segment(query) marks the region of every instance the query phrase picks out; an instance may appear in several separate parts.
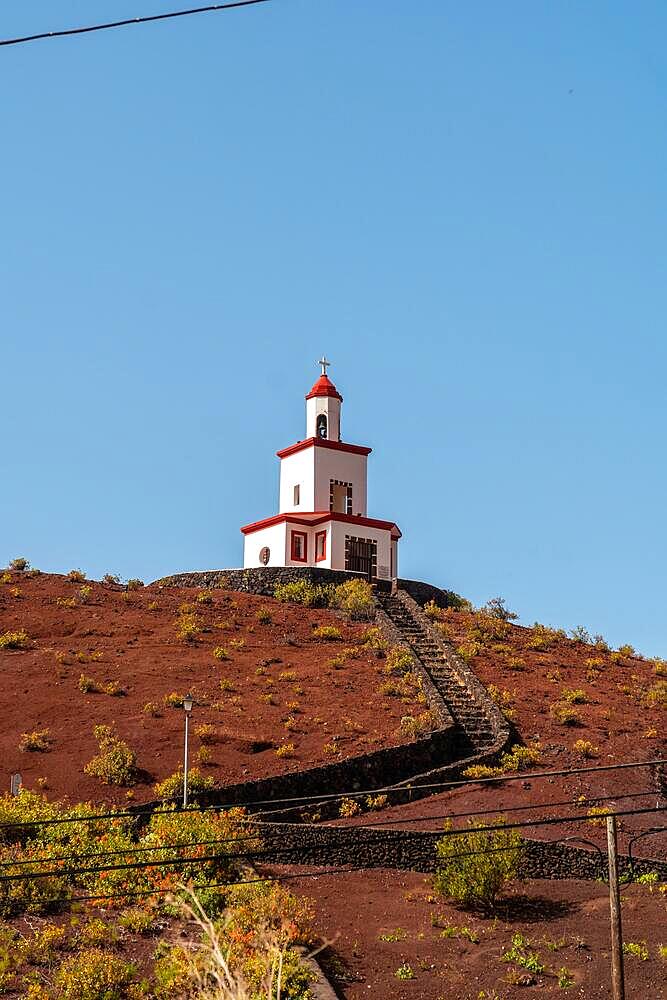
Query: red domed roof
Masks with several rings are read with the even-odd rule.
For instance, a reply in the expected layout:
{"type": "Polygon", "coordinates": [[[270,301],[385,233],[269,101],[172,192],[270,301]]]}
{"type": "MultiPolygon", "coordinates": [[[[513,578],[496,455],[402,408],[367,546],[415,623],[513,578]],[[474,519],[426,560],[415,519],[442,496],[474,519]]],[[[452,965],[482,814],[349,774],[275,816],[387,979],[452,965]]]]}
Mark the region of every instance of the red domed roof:
{"type": "Polygon", "coordinates": [[[335,386],[327,376],[323,374],[317,380],[310,391],[306,396],[306,400],[315,397],[332,397],[337,399],[342,402],[342,397],[338,392],[335,386]]]}

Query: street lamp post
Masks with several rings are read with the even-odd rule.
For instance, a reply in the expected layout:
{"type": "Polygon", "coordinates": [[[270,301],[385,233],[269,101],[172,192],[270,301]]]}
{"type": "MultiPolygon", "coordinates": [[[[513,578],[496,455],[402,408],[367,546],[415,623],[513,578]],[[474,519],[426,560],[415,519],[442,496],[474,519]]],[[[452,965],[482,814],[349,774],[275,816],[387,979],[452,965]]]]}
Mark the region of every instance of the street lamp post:
{"type": "Polygon", "coordinates": [[[189,719],[193,706],[193,696],[189,693],[183,697],[183,707],[185,715],[184,750],[183,788],[183,808],[187,808],[188,800],[188,755],[189,719]]]}

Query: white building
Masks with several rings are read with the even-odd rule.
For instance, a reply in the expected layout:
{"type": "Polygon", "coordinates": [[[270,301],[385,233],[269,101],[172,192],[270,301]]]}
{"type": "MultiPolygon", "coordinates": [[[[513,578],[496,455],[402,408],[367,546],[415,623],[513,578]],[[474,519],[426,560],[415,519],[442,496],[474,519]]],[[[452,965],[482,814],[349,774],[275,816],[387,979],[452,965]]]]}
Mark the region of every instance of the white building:
{"type": "Polygon", "coordinates": [[[275,566],[309,566],[366,573],[369,578],[392,580],[398,576],[398,541],[402,535],[395,522],[368,518],[367,513],[367,460],[371,448],[343,442],[340,437],[340,417],[342,398],[326,373],[329,362],[322,358],[322,373],[306,397],[306,438],[278,452],[280,467],[279,514],[240,528],[244,536],[244,567],[275,566]]]}

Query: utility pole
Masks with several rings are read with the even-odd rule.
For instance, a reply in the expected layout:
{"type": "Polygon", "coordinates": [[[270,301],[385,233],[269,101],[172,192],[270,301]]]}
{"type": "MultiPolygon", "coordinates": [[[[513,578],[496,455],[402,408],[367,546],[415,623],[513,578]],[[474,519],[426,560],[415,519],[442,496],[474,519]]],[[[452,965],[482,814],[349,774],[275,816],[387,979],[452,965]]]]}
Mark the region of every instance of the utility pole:
{"type": "Polygon", "coordinates": [[[622,942],[622,927],[618,872],[616,815],[608,815],[606,820],[607,830],[608,862],[610,905],[612,976],[612,992],[613,1000],[625,1000],[624,972],[622,942]]]}

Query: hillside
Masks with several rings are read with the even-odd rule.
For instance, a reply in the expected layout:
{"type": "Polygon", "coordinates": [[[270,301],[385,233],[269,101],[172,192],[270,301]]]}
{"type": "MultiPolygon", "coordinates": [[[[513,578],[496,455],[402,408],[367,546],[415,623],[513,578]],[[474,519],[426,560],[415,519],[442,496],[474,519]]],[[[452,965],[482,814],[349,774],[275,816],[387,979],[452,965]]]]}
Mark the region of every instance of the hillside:
{"type": "MultiPolygon", "coordinates": [[[[473,784],[405,805],[383,810],[386,821],[414,819],[414,826],[437,828],[436,818],[449,811],[522,809],[543,804],[543,815],[563,815],[563,807],[548,809],[549,803],[565,803],[569,812],[582,814],[597,806],[595,796],[606,796],[606,805],[617,809],[648,808],[666,800],[665,768],[620,769],[531,781],[530,770],[562,770],[622,764],[634,761],[664,759],[667,755],[667,731],[665,724],[667,685],[665,661],[639,658],[630,647],[611,651],[599,636],[595,641],[582,630],[576,640],[563,632],[538,624],[529,628],[468,611],[431,609],[433,625],[462,655],[513,724],[517,736],[536,751],[534,766],[526,772],[524,780],[489,785],[473,784]]],[[[570,822],[557,828],[532,829],[529,835],[547,839],[578,835],[605,843],[605,827],[570,822]]],[[[654,816],[623,817],[619,822],[620,841],[623,846],[631,835],[656,824],[654,816]]],[[[657,858],[667,856],[667,833],[650,838],[642,846],[644,853],[657,858]]],[[[348,826],[363,822],[363,816],[344,821],[348,826]]]]}
{"type": "Polygon", "coordinates": [[[539,623],[529,628],[477,614],[449,609],[435,614],[435,625],[469,663],[526,742],[539,740],[544,757],[562,768],[580,766],[583,760],[619,763],[624,760],[657,757],[665,748],[664,712],[667,702],[667,661],[640,658],[630,645],[612,651],[601,637],[591,638],[585,629],[576,630],[577,638],[539,623]]]}
{"type": "Polygon", "coordinates": [[[424,707],[381,696],[377,659],[360,643],[367,626],[349,623],[335,614],[229,591],[146,587],[130,590],[118,585],[76,581],[60,575],[6,573],[0,588],[0,634],[26,630],[26,649],[0,649],[0,710],[5,721],[0,737],[5,789],[11,772],[20,772],[27,788],[43,788],[50,798],[67,795],[73,800],[126,801],[128,790],[102,784],[82,770],[97,750],[93,727],[111,724],[136,753],[141,780],[128,794],[138,801],[154,798],[153,783],[173,773],[183,758],[183,716],[179,700],[189,689],[197,701],[192,716],[191,762],[220,785],[299,769],[403,742],[400,718],[424,707]],[[45,753],[19,750],[23,733],[47,731],[45,753]],[[189,616],[199,622],[200,631],[189,641],[177,638],[178,623],[189,616]],[[337,628],[341,638],[330,641],[315,638],[318,626],[337,628]],[[201,762],[201,725],[214,728],[203,732],[205,762],[201,762]]]}
{"type": "MultiPolygon", "coordinates": [[[[424,711],[423,700],[392,681],[365,639],[368,625],[349,622],[340,614],[227,590],[97,583],[70,576],[10,572],[0,577],[1,706],[5,722],[0,738],[5,778],[19,770],[26,787],[56,797],[120,804],[155,798],[154,784],[175,772],[182,759],[183,724],[182,697],[188,689],[195,697],[191,745],[194,766],[218,785],[281,774],[407,742],[400,719],[424,711]],[[83,770],[98,750],[93,729],[111,725],[136,754],[139,781],[130,788],[103,784],[83,770]]],[[[282,923],[284,906],[301,908],[304,896],[313,901],[315,940],[333,941],[323,960],[341,995],[353,1000],[369,995],[436,1000],[446,994],[461,1000],[510,1000],[527,994],[608,997],[607,888],[595,881],[517,879],[493,916],[461,910],[434,894],[430,877],[406,870],[379,868],[345,871],[359,849],[353,834],[349,857],[321,869],[258,862],[259,873],[280,879],[287,875],[297,902],[278,897],[276,919],[282,923]],[[538,958],[539,972],[506,958],[516,934],[538,958]]],[[[651,808],[664,801],[663,776],[656,768],[538,779],[533,772],[622,763],[665,756],[665,663],[638,658],[630,648],[614,651],[580,631],[575,637],[541,626],[523,628],[484,613],[431,607],[420,617],[464,658],[535,755],[521,779],[484,786],[475,780],[492,770],[472,771],[470,785],[356,816],[347,799],[334,826],[374,825],[439,831],[447,814],[460,826],[472,810],[519,819],[584,813],[603,795],[604,806],[651,808]]],[[[5,899],[6,924],[0,922],[0,963],[9,962],[5,986],[16,997],[35,963],[46,988],[35,1000],[65,996],[51,990],[52,969],[74,968],[88,945],[109,944],[100,960],[135,964],[131,977],[163,977],[159,939],[179,941],[188,931],[161,911],[155,888],[175,887],[179,878],[168,859],[165,869],[131,874],[102,867],[94,889],[124,886],[111,906],[90,904],[80,927],[79,915],[38,918],[5,899]],[[136,879],[145,901],[126,910],[126,879],[136,879]]],[[[660,997],[665,896],[648,884],[624,888],[626,936],[642,953],[627,960],[630,995],[660,997]]],[[[604,845],[605,827],[596,818],[525,830],[526,836],[552,840],[576,836],[604,845]]],[[[226,814],[185,815],[191,844],[218,843],[226,814]]],[[[219,890],[225,852],[215,853],[204,868],[198,854],[191,876],[219,890]]],[[[632,834],[657,824],[655,812],[619,820],[621,850],[632,834]]],[[[667,834],[641,842],[640,855],[665,858],[667,834]]],[[[169,844],[181,841],[181,813],[162,830],[169,844]]],[[[51,842],[47,826],[39,851],[62,853],[63,843],[51,842]]],[[[75,848],[87,855],[98,847],[94,832],[75,848]]],[[[183,997],[178,982],[149,996],[183,997]]],[[[133,860],[135,840],[128,834],[118,845],[133,860]]],[[[53,892],[82,891],[75,874],[72,886],[64,880],[53,892]]],[[[395,864],[385,844],[380,864],[395,864]]]]}

